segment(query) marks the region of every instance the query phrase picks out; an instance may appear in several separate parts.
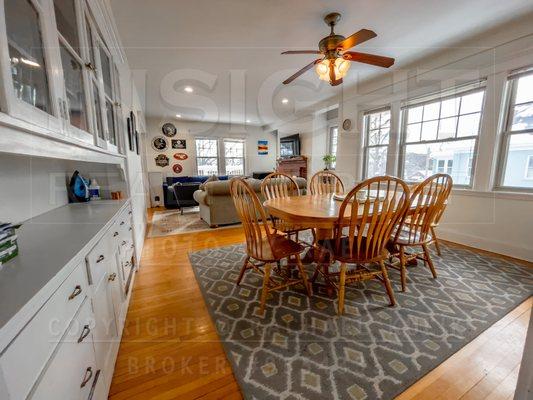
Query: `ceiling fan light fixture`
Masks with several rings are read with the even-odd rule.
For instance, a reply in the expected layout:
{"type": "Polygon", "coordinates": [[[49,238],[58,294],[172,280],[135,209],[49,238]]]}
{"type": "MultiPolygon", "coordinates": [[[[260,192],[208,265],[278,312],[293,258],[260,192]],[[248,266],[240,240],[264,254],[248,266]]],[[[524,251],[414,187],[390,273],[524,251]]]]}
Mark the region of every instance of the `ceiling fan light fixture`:
{"type": "MultiPolygon", "coordinates": [[[[333,66],[335,79],[336,81],[345,77],[350,67],[350,62],[341,58],[336,58],[333,66]]],[[[324,59],[316,65],[315,69],[319,77],[319,79],[328,82],[332,81],[331,80],[330,72],[331,64],[329,59],[324,59]]]]}

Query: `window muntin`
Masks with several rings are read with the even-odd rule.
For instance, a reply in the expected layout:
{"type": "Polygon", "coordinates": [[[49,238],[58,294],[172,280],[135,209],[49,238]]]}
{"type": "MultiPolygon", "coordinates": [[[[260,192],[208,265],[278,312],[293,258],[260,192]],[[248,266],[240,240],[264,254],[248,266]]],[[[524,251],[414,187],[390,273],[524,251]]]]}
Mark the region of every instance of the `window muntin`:
{"type": "Polygon", "coordinates": [[[209,139],[197,138],[195,141],[196,154],[197,170],[198,175],[204,176],[213,175],[217,175],[219,170],[218,166],[219,166],[218,139],[209,139]]]}
{"type": "Polygon", "coordinates": [[[241,176],[245,174],[245,144],[244,140],[224,139],[223,143],[224,147],[224,153],[225,173],[226,175],[241,176]]]}
{"type": "Polygon", "coordinates": [[[502,170],[499,187],[505,187],[529,190],[533,190],[533,173],[530,168],[533,157],[533,70],[532,72],[509,79],[509,104],[507,110],[506,122],[504,131],[502,137],[503,142],[501,160],[502,170]]]}
{"type": "Polygon", "coordinates": [[[409,106],[403,109],[402,114],[405,122],[402,137],[402,177],[408,181],[415,182],[421,181],[435,173],[440,172],[451,174],[455,185],[472,186],[472,167],[477,145],[477,138],[479,134],[485,91],[484,89],[475,89],[467,92],[421,104],[409,106]]]}
{"type": "MultiPolygon", "coordinates": [[[[337,126],[333,126],[329,128],[328,147],[328,154],[332,155],[336,157],[337,156],[338,142],[338,128],[337,126]]],[[[335,161],[331,163],[331,169],[335,169],[336,165],[336,161],[335,161]]]]}
{"type": "Polygon", "coordinates": [[[17,98],[47,113],[52,114],[48,79],[47,75],[40,18],[39,13],[30,0],[5,0],[4,4],[6,24],[8,47],[14,91],[17,98]]]}
{"type": "Polygon", "coordinates": [[[365,135],[364,142],[364,177],[369,178],[386,174],[387,157],[388,151],[390,131],[390,122],[391,116],[390,109],[367,113],[364,118],[365,135]]]}

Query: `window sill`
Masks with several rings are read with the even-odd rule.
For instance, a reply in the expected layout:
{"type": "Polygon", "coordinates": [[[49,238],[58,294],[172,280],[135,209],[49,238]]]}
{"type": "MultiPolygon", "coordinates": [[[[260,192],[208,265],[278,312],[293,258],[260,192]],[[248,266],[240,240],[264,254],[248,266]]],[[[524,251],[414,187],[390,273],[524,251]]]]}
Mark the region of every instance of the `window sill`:
{"type": "Polygon", "coordinates": [[[452,190],[452,194],[462,196],[468,196],[488,198],[503,199],[518,200],[529,201],[533,201],[533,193],[520,192],[500,191],[479,191],[463,188],[455,188],[452,190]]]}

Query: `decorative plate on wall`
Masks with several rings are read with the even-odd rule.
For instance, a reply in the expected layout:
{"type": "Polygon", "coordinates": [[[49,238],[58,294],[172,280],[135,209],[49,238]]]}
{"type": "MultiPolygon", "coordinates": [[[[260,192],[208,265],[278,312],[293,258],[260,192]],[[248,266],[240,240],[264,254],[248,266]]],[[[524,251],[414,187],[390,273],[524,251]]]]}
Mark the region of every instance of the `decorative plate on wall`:
{"type": "Polygon", "coordinates": [[[182,165],[176,163],[176,164],[173,165],[172,168],[174,172],[174,173],[178,174],[182,172],[183,170],[183,169],[182,165]]]}
{"type": "Polygon", "coordinates": [[[344,130],[346,131],[350,130],[352,123],[350,119],[346,119],[343,121],[343,125],[342,125],[344,130]]]}
{"type": "Polygon", "coordinates": [[[169,165],[169,159],[166,155],[162,154],[160,154],[155,157],[155,162],[157,166],[161,167],[165,167],[169,165]]]}
{"type": "Polygon", "coordinates": [[[185,153],[176,153],[172,156],[176,159],[179,160],[186,160],[188,159],[188,155],[185,153]]]}
{"type": "Polygon", "coordinates": [[[168,144],[165,138],[161,136],[160,136],[153,138],[153,139],[151,144],[153,149],[157,151],[163,151],[167,149],[168,144]]]}
{"type": "Polygon", "coordinates": [[[162,127],[162,131],[164,135],[168,137],[172,137],[176,135],[177,131],[176,127],[171,123],[165,123],[162,127]]]}

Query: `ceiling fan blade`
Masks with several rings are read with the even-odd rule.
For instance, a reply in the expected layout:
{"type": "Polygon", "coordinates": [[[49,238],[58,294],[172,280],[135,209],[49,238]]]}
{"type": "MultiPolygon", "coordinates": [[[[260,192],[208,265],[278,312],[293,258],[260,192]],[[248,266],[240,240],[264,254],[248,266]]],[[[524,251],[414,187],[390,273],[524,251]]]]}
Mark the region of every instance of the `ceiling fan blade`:
{"type": "Polygon", "coordinates": [[[348,37],[337,45],[337,48],[344,50],[348,50],[354,46],[362,43],[377,36],[375,32],[366,29],[362,29],[348,37]]]}
{"type": "Polygon", "coordinates": [[[282,55],[289,54],[322,54],[320,51],[316,50],[296,50],[292,51],[285,51],[281,53],[282,55]]]}
{"type": "Polygon", "coordinates": [[[288,78],[284,81],[283,80],[283,84],[288,84],[310,69],[317,63],[321,61],[321,59],[318,59],[308,64],[304,67],[288,78]]]}
{"type": "Polygon", "coordinates": [[[394,58],[386,57],[377,55],[358,52],[346,52],[342,55],[344,59],[347,60],[369,64],[382,67],[389,68],[394,64],[395,60],[394,58]]]}

